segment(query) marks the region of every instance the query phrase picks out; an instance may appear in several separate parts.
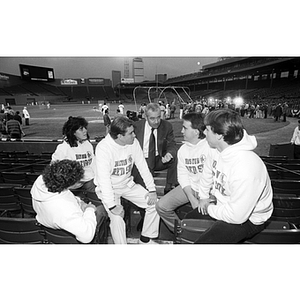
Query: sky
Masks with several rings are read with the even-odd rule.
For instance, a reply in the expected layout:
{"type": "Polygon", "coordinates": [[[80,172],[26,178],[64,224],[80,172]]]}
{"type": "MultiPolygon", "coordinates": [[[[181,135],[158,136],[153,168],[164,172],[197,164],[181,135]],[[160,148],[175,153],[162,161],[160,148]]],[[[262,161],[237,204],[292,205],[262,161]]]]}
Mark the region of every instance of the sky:
{"type": "MultiPolygon", "coordinates": [[[[0,72],[16,75],[20,75],[19,64],[26,64],[45,67],[50,67],[54,69],[55,78],[89,78],[93,77],[100,78],[107,78],[111,79],[113,70],[121,71],[121,76],[124,77],[124,63],[127,59],[130,63],[130,78],[132,75],[132,57],[96,57],[86,56],[84,57],[0,57],[0,72]]],[[[155,80],[155,74],[167,74],[168,78],[169,78],[195,72],[197,71],[205,65],[215,62],[219,59],[215,57],[142,57],[144,65],[144,80],[155,80]]]]}
{"type": "Polygon", "coordinates": [[[151,5],[142,6],[140,1],[133,0],[123,1],[106,1],[106,3],[88,0],[81,2],[76,0],[70,1],[53,1],[51,5],[43,6],[41,1],[29,0],[31,1],[7,1],[1,4],[1,17],[0,72],[19,75],[19,63],[53,67],[56,78],[79,78],[98,77],[111,78],[111,70],[120,70],[124,74],[124,58],[143,57],[145,80],[154,80],[156,73],[166,73],[169,78],[194,72],[208,63],[216,62],[218,57],[226,56],[281,55],[299,56],[298,41],[292,31],[298,28],[297,10],[288,10],[288,19],[284,19],[284,8],[276,4],[272,5],[272,14],[268,14],[269,6],[260,1],[253,0],[245,12],[241,1],[197,1],[187,0],[183,3],[176,0],[172,1],[172,5],[167,1],[152,0],[151,5]],[[274,22],[276,18],[281,22],[274,22]],[[38,57],[34,59],[27,58],[38,57]]]}

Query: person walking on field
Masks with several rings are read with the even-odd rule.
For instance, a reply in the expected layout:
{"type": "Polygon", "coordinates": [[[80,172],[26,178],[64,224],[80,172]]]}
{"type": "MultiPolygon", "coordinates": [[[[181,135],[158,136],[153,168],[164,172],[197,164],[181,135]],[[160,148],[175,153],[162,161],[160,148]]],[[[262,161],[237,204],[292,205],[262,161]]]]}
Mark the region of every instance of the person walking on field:
{"type": "Polygon", "coordinates": [[[24,107],[23,112],[23,116],[25,120],[25,125],[28,126],[29,126],[30,116],[29,111],[28,113],[27,107],[24,107]]]}
{"type": "Polygon", "coordinates": [[[104,125],[106,128],[106,135],[108,134],[111,123],[111,120],[109,115],[109,111],[107,108],[104,113],[103,118],[104,125]]]}
{"type": "Polygon", "coordinates": [[[295,145],[294,146],[294,158],[296,159],[300,159],[300,120],[298,120],[298,125],[294,130],[293,135],[291,140],[291,144],[295,145]]]}

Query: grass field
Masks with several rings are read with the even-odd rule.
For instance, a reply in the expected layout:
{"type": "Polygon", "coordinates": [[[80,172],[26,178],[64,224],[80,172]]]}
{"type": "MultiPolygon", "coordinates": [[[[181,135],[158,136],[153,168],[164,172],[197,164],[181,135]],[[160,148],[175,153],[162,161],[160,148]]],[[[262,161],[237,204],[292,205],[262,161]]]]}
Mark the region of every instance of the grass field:
{"type": "MultiPolygon", "coordinates": [[[[88,128],[89,134],[91,139],[94,139],[105,134],[105,128],[102,119],[102,115],[95,104],[87,104],[71,103],[73,104],[52,105],[49,110],[45,107],[33,106],[29,106],[28,110],[31,116],[30,122],[30,126],[23,125],[24,132],[26,133],[25,139],[49,139],[54,140],[62,138],[62,129],[63,125],[67,120],[69,116],[81,116],[87,119],[89,123],[88,128]]],[[[243,124],[248,133],[254,135],[260,134],[266,132],[277,130],[289,124],[289,122],[274,122],[273,118],[261,119],[253,119],[243,118],[243,124]]],[[[271,142],[273,144],[278,143],[287,142],[291,139],[292,132],[287,136],[274,136],[271,141],[265,139],[259,142],[266,144],[258,146],[266,152],[271,142]]],[[[178,112],[177,110],[176,118],[169,121],[172,123],[176,140],[181,142],[182,138],[181,130],[182,128],[182,121],[178,117],[178,112]]],[[[118,104],[110,104],[110,113],[111,117],[114,117],[118,104]]],[[[128,110],[136,110],[135,105],[133,104],[125,104],[125,112],[128,110]]],[[[23,107],[15,106],[12,109],[22,111],[23,107]]],[[[262,155],[266,155],[266,153],[257,153],[262,155]]]]}

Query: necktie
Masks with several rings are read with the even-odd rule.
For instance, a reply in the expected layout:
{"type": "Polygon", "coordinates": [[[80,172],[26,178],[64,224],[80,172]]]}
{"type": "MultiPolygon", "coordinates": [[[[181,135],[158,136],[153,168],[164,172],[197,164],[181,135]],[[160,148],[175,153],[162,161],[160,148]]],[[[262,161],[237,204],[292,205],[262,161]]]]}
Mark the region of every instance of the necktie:
{"type": "Polygon", "coordinates": [[[150,170],[154,170],[155,166],[156,149],[155,144],[154,128],[151,128],[151,132],[149,142],[148,162],[148,166],[150,170]]]}

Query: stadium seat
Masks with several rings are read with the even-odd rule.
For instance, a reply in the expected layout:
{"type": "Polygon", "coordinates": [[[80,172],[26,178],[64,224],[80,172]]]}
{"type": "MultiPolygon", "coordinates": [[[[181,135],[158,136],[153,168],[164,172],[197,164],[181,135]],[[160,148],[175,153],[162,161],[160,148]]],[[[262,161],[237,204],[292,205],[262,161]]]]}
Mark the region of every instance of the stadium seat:
{"type": "Polygon", "coordinates": [[[32,197],[30,191],[31,191],[31,187],[16,187],[15,186],[14,191],[17,196],[21,206],[22,210],[22,216],[23,218],[25,213],[31,216],[32,217],[34,217],[36,214],[33,208],[32,203],[32,197]]]}
{"type": "Polygon", "coordinates": [[[44,170],[47,165],[48,164],[34,164],[33,163],[32,168],[33,173],[39,173],[41,174],[44,170]]]}
{"type": "Polygon", "coordinates": [[[4,183],[16,184],[16,185],[20,184],[23,185],[27,185],[27,180],[26,173],[24,172],[3,172],[1,173],[4,183]]]}
{"type": "MultiPolygon", "coordinates": [[[[82,244],[84,243],[79,242],[74,235],[66,231],[61,229],[59,230],[46,227],[47,226],[40,225],[41,229],[45,232],[45,243],[50,244],[82,244]]],[[[90,244],[107,244],[108,231],[109,221],[108,217],[103,217],[101,221],[97,226],[95,236],[93,240],[92,240],[90,244]]]]}
{"type": "Polygon", "coordinates": [[[19,214],[21,211],[21,207],[18,200],[17,196],[15,195],[14,188],[12,185],[4,186],[0,185],[0,216],[10,216],[13,214],[19,214]]]}
{"type": "Polygon", "coordinates": [[[35,181],[40,174],[38,173],[26,173],[26,176],[28,185],[33,185],[35,181]]]}
{"type": "Polygon", "coordinates": [[[287,180],[273,179],[275,180],[271,180],[271,183],[273,188],[274,194],[289,194],[297,196],[300,196],[300,180],[287,180]]]}
{"type": "MultiPolygon", "coordinates": [[[[266,224],[266,227],[263,231],[256,235],[252,238],[243,243],[266,244],[296,244],[300,243],[300,230],[292,226],[287,222],[269,220],[266,224]]],[[[213,224],[214,220],[203,220],[185,219],[179,222],[175,221],[175,225],[174,244],[193,244],[197,239],[201,233],[202,233],[213,224]]]]}
{"type": "Polygon", "coordinates": [[[44,243],[44,236],[43,232],[34,218],[8,218],[0,217],[0,244],[40,244],[44,243]]]}

